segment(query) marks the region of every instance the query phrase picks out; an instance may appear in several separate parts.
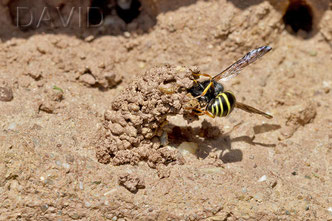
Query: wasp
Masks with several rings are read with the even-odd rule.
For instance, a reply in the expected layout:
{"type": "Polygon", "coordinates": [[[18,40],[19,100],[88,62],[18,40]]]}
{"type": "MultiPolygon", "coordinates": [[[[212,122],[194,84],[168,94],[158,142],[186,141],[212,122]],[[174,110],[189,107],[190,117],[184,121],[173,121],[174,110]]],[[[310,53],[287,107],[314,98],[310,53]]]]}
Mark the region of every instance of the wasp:
{"type": "Polygon", "coordinates": [[[194,80],[196,84],[187,90],[199,103],[199,107],[187,107],[187,109],[191,109],[193,113],[200,116],[203,115],[207,115],[213,118],[218,117],[226,117],[232,112],[235,107],[250,113],[259,114],[271,120],[272,116],[266,113],[255,108],[245,104],[237,101],[234,95],[231,91],[225,91],[224,86],[217,81],[226,81],[238,75],[245,67],[254,62],[272,49],[270,46],[264,46],[253,50],[249,52],[243,57],[239,60],[234,63],[218,74],[213,77],[207,74],[193,73],[194,77],[197,79],[201,76],[207,77],[210,79],[201,82],[194,80]]]}

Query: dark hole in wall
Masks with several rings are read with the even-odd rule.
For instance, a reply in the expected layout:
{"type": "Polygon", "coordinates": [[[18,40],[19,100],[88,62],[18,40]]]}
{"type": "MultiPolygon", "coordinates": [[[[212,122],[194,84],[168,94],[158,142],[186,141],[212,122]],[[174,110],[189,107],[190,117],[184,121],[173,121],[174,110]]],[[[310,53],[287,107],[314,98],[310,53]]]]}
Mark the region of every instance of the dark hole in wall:
{"type": "Polygon", "coordinates": [[[89,24],[96,25],[100,24],[102,22],[106,15],[107,15],[111,13],[110,2],[109,0],[92,0],[90,8],[88,13],[88,20],[89,24]]]}
{"type": "Polygon", "coordinates": [[[313,12],[311,6],[304,0],[290,0],[290,2],[286,12],[283,18],[285,25],[289,25],[296,34],[299,30],[302,30],[306,32],[311,32],[313,28],[313,12]]]}
{"type": "Polygon", "coordinates": [[[129,23],[139,16],[140,12],[141,3],[137,0],[116,0],[118,1],[110,0],[92,0],[89,12],[89,24],[93,25],[97,25],[100,24],[107,15],[112,14],[113,9],[119,17],[126,23],[129,23]]]}
{"type": "Polygon", "coordinates": [[[129,0],[131,3],[129,8],[123,7],[120,6],[122,5],[118,3],[116,6],[116,10],[117,14],[124,22],[128,24],[129,23],[139,16],[140,12],[141,3],[137,0],[129,0]]]}
{"type": "Polygon", "coordinates": [[[184,137],[184,135],[183,135],[180,127],[176,126],[175,126],[169,134],[168,132],[168,136],[170,140],[176,140],[183,139],[184,137]]]}

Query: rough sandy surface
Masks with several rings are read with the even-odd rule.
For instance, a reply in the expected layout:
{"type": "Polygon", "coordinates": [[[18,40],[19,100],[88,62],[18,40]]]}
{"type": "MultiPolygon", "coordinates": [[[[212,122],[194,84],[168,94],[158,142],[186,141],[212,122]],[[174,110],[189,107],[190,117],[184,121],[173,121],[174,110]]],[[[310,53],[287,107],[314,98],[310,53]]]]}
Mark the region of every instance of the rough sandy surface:
{"type": "MultiPolygon", "coordinates": [[[[10,12],[18,1],[2,0],[0,7],[1,36],[0,54],[0,220],[259,220],[331,220],[332,99],[332,51],[331,2],[322,0],[312,1],[315,18],[313,33],[300,32],[296,35],[292,34],[282,21],[287,1],[240,0],[196,1],[178,1],[174,0],[142,1],[142,14],[128,25],[111,13],[106,24],[98,29],[75,29],[54,27],[45,21],[39,29],[23,32],[15,27],[10,12]],[[170,103],[170,109],[164,109],[166,101],[160,100],[160,115],[152,112],[153,122],[159,127],[167,114],[169,146],[161,147],[156,139],[156,146],[149,149],[156,154],[144,158],[139,150],[145,141],[150,146],[150,135],[142,140],[143,128],[153,129],[144,123],[143,108],[149,113],[155,109],[143,103],[138,119],[143,119],[143,124],[137,126],[130,120],[119,127],[126,135],[119,145],[112,144],[113,125],[112,115],[121,104],[130,103],[132,89],[145,79],[161,70],[172,78],[180,77],[176,68],[184,66],[184,73],[188,73],[187,67],[197,66],[202,73],[216,74],[250,50],[263,45],[271,45],[273,50],[223,86],[233,91],[238,100],[269,112],[275,117],[271,120],[235,109],[228,118],[211,119],[207,116],[189,124],[181,115],[170,116],[175,113],[181,113],[181,104],[170,103]],[[123,159],[115,157],[132,139],[134,145],[129,151],[138,153],[138,158],[130,158],[128,164],[117,166],[99,163],[100,158],[121,165],[123,159]],[[114,154],[113,158],[96,157],[96,150],[101,143],[104,151],[114,154]],[[164,162],[166,151],[170,158],[170,163],[157,163],[164,162]],[[181,164],[171,162],[180,157],[184,159],[181,164]],[[109,132],[109,139],[102,137],[109,132]]],[[[149,81],[141,87],[143,99],[151,91],[151,98],[159,92],[155,87],[150,91],[149,81]]],[[[71,4],[75,5],[79,1],[70,1],[62,7],[67,13],[71,4]]],[[[62,1],[45,1],[52,6],[61,5],[62,1]]],[[[163,82],[164,74],[152,84],[163,82]]],[[[158,94],[167,100],[168,94],[158,94]]]]}

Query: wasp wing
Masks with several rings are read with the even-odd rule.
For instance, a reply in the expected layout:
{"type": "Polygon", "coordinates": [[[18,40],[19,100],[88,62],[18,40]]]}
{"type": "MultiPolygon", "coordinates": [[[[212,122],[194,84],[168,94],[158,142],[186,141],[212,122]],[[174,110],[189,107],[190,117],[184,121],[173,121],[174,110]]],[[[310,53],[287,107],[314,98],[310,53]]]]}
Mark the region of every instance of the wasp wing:
{"type": "Polygon", "coordinates": [[[236,101],[235,107],[247,112],[250,113],[258,114],[263,116],[269,119],[272,119],[273,117],[273,116],[269,114],[259,110],[255,108],[250,106],[243,103],[238,102],[236,101]]]}
{"type": "Polygon", "coordinates": [[[250,64],[256,61],[256,60],[264,55],[272,49],[270,46],[264,46],[259,48],[258,48],[251,51],[247,53],[244,57],[237,61],[233,64],[217,75],[213,77],[213,80],[217,81],[222,80],[222,81],[226,81],[238,75],[242,70],[244,68],[250,64]]]}

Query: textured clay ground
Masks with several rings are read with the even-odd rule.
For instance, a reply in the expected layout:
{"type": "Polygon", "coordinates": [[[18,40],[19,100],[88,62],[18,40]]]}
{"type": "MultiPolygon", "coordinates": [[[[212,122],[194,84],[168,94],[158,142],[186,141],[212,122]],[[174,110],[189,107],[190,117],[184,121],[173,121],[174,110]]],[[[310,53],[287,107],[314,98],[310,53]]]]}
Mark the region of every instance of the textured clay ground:
{"type": "MultiPolygon", "coordinates": [[[[53,26],[46,21],[37,29],[23,31],[15,27],[15,7],[30,2],[2,0],[0,4],[0,119],[0,220],[331,220],[332,157],[332,5],[328,0],[310,1],[314,18],[311,33],[300,31],[295,35],[282,19],[289,1],[240,0],[194,1],[142,0],[141,14],[128,25],[114,13],[107,16],[105,24],[98,28],[77,28],[75,21],[70,28],[57,27],[60,23],[55,17],[53,26]],[[271,120],[235,109],[228,118],[201,117],[198,121],[189,122],[182,117],[182,93],[162,94],[158,88],[161,83],[178,82],[189,73],[188,67],[197,66],[201,72],[215,75],[250,50],[263,45],[270,45],[273,50],[241,73],[238,77],[225,83],[224,87],[233,91],[238,100],[268,112],[275,117],[271,120]],[[165,130],[170,144],[160,143],[165,130]],[[138,96],[132,97],[136,89],[142,93],[138,96]],[[123,112],[117,116],[120,107],[123,112]]],[[[88,1],[47,1],[35,2],[36,14],[45,3],[49,7],[59,6],[64,13],[79,2],[88,6],[88,1]]],[[[189,86],[193,82],[185,81],[181,86],[189,86]]],[[[57,13],[49,11],[52,17],[57,13]]],[[[77,13],[72,19],[77,21],[77,13]]]]}

